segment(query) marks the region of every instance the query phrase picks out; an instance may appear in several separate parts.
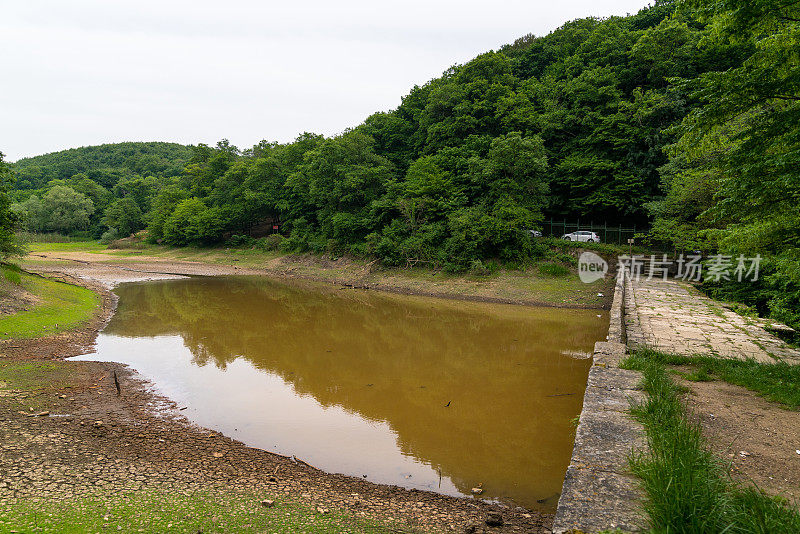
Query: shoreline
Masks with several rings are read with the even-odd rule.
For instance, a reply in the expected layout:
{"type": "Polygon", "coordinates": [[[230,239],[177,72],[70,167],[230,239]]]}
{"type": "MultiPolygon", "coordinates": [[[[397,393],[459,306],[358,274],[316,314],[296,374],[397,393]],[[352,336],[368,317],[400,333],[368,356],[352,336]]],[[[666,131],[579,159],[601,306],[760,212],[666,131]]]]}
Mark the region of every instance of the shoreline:
{"type": "MultiPolygon", "coordinates": [[[[286,484],[276,483],[277,477],[261,472],[246,472],[250,481],[245,487],[261,487],[269,495],[274,495],[276,488],[289,497],[314,495],[313,504],[319,503],[379,521],[401,522],[409,526],[427,531],[466,531],[483,528],[489,512],[501,513],[506,525],[492,528],[492,532],[548,532],[554,515],[512,505],[374,483],[356,478],[319,470],[299,460],[247,446],[217,432],[197,426],[182,416],[176,404],[153,390],[152,385],[132,368],[116,362],[76,362],[63,359],[90,352],[97,335],[114,313],[118,297],[112,292],[115,284],[143,279],[130,273],[145,274],[144,279],[165,279],[182,276],[258,275],[287,280],[306,280],[349,287],[346,282],[286,274],[282,276],[270,271],[188,262],[152,262],[171,268],[157,271],[131,268],[132,261],[119,265],[96,262],[99,278],[90,278],[62,265],[25,267],[34,273],[91,289],[101,295],[101,304],[89,323],[80,328],[41,338],[0,342],[1,363],[46,360],[83,374],[93,374],[97,383],[116,372],[122,381],[124,394],[114,399],[112,381],[106,380],[102,387],[110,390],[101,396],[84,399],[82,407],[87,415],[62,424],[72,426],[76,424],[80,435],[98,414],[122,411],[126,416],[112,424],[115,430],[133,432],[135,428],[159,426],[164,430],[152,436],[145,435],[134,448],[138,456],[163,449],[166,434],[190,442],[201,439],[200,449],[207,452],[226,448],[225,458],[236,457],[239,466],[270,461],[271,471],[284,473],[286,484]],[[127,273],[120,278],[113,278],[113,270],[127,273]]],[[[392,288],[370,286],[370,289],[395,293],[480,302],[527,305],[503,299],[477,298],[461,298],[457,295],[424,293],[392,288]]],[[[179,448],[179,464],[191,462],[198,451],[179,448]]],[[[19,417],[16,421],[24,426],[41,423],[52,418],[19,417]]],[[[203,477],[216,477],[204,465],[200,470],[203,477]]],[[[115,449],[114,443],[101,441],[96,446],[115,449]]],[[[172,468],[162,463],[161,469],[152,476],[158,480],[163,470],[172,468]]],[[[7,501],[0,488],[0,503],[7,501]]],[[[89,266],[93,262],[75,262],[89,266]]],[[[118,455],[124,451],[113,451],[112,455],[118,455]]]]}
{"type": "Polygon", "coordinates": [[[588,285],[579,282],[576,272],[557,277],[541,275],[530,271],[502,271],[494,275],[477,276],[468,274],[452,275],[422,269],[376,268],[374,264],[348,257],[306,254],[267,255],[253,254],[249,250],[221,249],[187,253],[188,257],[173,256],[184,251],[174,249],[156,250],[152,256],[146,251],[109,250],[102,251],[42,251],[28,254],[34,260],[27,267],[40,272],[123,271],[109,278],[107,273],[102,273],[110,284],[151,278],[131,276],[130,272],[158,276],[181,276],[252,275],[265,276],[280,280],[302,280],[350,288],[380,291],[405,295],[425,296],[452,300],[573,309],[610,309],[614,282],[610,274],[605,280],[588,285]]]}

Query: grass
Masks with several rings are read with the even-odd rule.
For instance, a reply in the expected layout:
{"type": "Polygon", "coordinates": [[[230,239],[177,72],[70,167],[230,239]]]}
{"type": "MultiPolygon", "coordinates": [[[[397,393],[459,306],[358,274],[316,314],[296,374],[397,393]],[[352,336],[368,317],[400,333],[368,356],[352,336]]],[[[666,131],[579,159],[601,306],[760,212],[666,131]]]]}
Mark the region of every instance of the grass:
{"type": "Polygon", "coordinates": [[[165,490],[149,490],[145,492],[130,492],[108,497],[96,497],[55,502],[19,502],[0,511],[0,532],[54,532],[66,534],[91,532],[204,533],[216,532],[235,533],[266,532],[275,533],[388,533],[388,528],[335,511],[323,514],[308,505],[294,503],[280,497],[228,490],[195,492],[187,495],[165,490]],[[259,503],[264,498],[275,499],[275,506],[266,509],[259,503]]]}
{"type": "Polygon", "coordinates": [[[70,371],[63,363],[57,362],[31,361],[0,361],[0,381],[6,384],[9,388],[17,390],[27,390],[38,389],[44,384],[49,387],[56,388],[69,381],[70,371]]]}
{"type": "Polygon", "coordinates": [[[632,354],[629,359],[631,365],[652,361],[665,365],[691,366],[694,370],[684,376],[689,380],[702,381],[717,379],[744,387],[761,395],[770,401],[779,403],[791,409],[800,409],[800,366],[778,361],[774,363],[762,363],[751,359],[743,360],[701,355],[692,356],[672,355],[650,350],[643,350],[632,354]]]}
{"type": "Polygon", "coordinates": [[[631,458],[631,466],[634,473],[642,479],[647,499],[644,509],[649,519],[650,527],[654,532],[675,533],[789,533],[800,532],[800,514],[788,506],[785,500],[764,494],[756,488],[739,486],[726,474],[723,464],[709,449],[703,438],[699,423],[687,411],[680,399],[681,391],[669,376],[663,356],[652,351],[638,351],[625,360],[621,366],[643,372],[643,387],[649,397],[644,403],[632,408],[633,416],[643,424],[647,436],[648,450],[631,458]]]}
{"type": "Polygon", "coordinates": [[[559,263],[546,262],[538,265],[538,270],[539,274],[547,276],[552,276],[556,277],[565,276],[571,273],[570,269],[559,263]]]}
{"type": "Polygon", "coordinates": [[[34,233],[21,231],[16,233],[17,241],[23,243],[37,242],[48,243],[59,243],[82,242],[92,241],[92,238],[87,235],[79,237],[73,236],[68,236],[57,233],[34,233]]]}
{"type": "Polygon", "coordinates": [[[31,253],[46,252],[69,252],[73,251],[86,252],[107,252],[107,246],[97,241],[77,241],[73,242],[32,242],[27,244],[27,247],[31,253]]]}
{"type": "Polygon", "coordinates": [[[4,279],[12,284],[17,285],[22,285],[22,274],[20,269],[13,265],[3,265],[2,268],[2,275],[4,279]]]}
{"type": "MultiPolygon", "coordinates": [[[[11,396],[3,398],[3,390],[13,390],[31,392],[46,389],[58,389],[71,387],[73,383],[72,367],[63,362],[19,361],[0,361],[0,405],[15,411],[19,410],[40,411],[47,410],[51,402],[44,396],[40,396],[36,393],[22,397],[11,396]]],[[[4,532],[1,527],[0,532],[4,532]]]]}
{"type": "Polygon", "coordinates": [[[6,285],[14,283],[5,272],[16,272],[19,277],[17,284],[40,300],[29,310],[18,312],[0,317],[0,339],[20,339],[44,336],[74,328],[87,322],[100,301],[98,295],[88,289],[48,279],[18,270],[11,266],[3,265],[2,269],[6,285]]]}

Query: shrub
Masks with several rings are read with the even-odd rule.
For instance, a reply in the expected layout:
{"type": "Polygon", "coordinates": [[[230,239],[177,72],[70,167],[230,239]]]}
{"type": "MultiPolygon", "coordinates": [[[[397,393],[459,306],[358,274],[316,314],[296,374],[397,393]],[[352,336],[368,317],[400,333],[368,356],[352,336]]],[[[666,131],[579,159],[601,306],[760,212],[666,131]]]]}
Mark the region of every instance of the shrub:
{"type": "Polygon", "coordinates": [[[110,228],[103,233],[100,239],[100,242],[107,245],[118,238],[118,234],[116,228],[110,228]]]}
{"type": "Polygon", "coordinates": [[[227,241],[226,245],[230,247],[251,247],[255,245],[256,241],[253,237],[246,235],[233,234],[227,241]]]}
{"type": "Polygon", "coordinates": [[[255,245],[256,248],[263,251],[275,251],[280,250],[281,246],[285,239],[281,234],[273,234],[256,240],[255,245]]]}
{"type": "Polygon", "coordinates": [[[471,262],[469,272],[474,275],[487,276],[496,273],[500,266],[496,262],[492,260],[488,260],[485,262],[476,259],[471,262]]]}

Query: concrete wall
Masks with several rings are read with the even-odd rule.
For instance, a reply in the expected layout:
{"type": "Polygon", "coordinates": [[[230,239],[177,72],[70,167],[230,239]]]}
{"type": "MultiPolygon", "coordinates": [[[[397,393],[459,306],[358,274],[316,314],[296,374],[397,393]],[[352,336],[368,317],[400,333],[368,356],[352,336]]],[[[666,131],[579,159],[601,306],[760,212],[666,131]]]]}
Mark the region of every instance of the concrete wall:
{"type": "Polygon", "coordinates": [[[553,526],[554,533],[578,531],[588,533],[615,528],[627,532],[641,531],[646,523],[641,511],[643,497],[639,479],[630,473],[628,460],[632,451],[645,447],[643,428],[627,414],[631,403],[643,400],[644,395],[639,387],[641,373],[620,369],[618,365],[626,353],[626,301],[633,302],[631,298],[626,299],[626,282],[629,277],[619,271],[616,280],[607,341],[595,343],[593,365],[590,370],[571,460],[566,475],[553,526]]]}

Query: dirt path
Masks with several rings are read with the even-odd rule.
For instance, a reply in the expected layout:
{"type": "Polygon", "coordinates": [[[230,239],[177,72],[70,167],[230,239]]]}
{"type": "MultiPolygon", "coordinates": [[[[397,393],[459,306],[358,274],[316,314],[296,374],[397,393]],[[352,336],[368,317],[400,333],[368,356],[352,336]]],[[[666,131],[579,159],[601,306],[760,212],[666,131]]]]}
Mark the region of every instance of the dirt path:
{"type": "Polygon", "coordinates": [[[103,296],[101,307],[89,324],[78,330],[35,340],[13,340],[0,344],[0,369],[24,362],[37,366],[36,360],[49,360],[33,392],[0,384],[0,507],[13,506],[15,502],[34,499],[65,500],[94,494],[115,495],[124,490],[137,491],[148,488],[180,493],[212,489],[221,492],[243,488],[263,494],[263,498],[287,499],[311,505],[428,532],[548,532],[553,516],[498,504],[370,483],[362,479],[326,473],[298,461],[248,446],[189,423],[169,400],[159,397],[130,369],[120,364],[58,361],[65,357],[89,351],[96,335],[114,311],[115,297],[109,288],[118,282],[202,274],[252,274],[249,269],[184,262],[166,262],[141,258],[118,266],[73,258],[64,265],[38,265],[35,271],[94,289],[103,296]],[[490,511],[502,514],[504,526],[487,528],[485,521],[490,511]],[[117,397],[112,375],[116,370],[123,394],[117,397]]]}
{"type": "Polygon", "coordinates": [[[751,482],[772,495],[782,495],[796,506],[800,505],[800,432],[800,412],[787,410],[758,396],[747,389],[720,381],[704,382],[693,382],[681,380],[681,385],[686,386],[690,392],[686,398],[688,406],[699,416],[705,434],[717,456],[729,463],[730,471],[734,478],[746,483],[751,482]]]}

